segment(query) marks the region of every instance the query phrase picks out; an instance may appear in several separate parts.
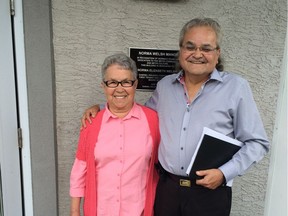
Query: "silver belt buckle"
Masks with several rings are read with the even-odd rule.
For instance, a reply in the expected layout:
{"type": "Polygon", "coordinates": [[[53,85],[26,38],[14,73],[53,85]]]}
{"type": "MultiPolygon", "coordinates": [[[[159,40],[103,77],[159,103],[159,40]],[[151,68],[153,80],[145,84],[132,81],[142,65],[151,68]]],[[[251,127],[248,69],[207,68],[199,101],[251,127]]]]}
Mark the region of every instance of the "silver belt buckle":
{"type": "Polygon", "coordinates": [[[180,186],[185,187],[191,187],[191,181],[186,179],[181,179],[179,180],[180,186]]]}

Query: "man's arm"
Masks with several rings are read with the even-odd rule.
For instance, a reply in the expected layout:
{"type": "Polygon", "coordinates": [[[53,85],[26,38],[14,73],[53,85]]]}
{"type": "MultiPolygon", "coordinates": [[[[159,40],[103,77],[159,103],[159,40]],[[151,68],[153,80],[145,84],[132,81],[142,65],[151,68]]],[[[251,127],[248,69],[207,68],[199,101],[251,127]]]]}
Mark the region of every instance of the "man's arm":
{"type": "Polygon", "coordinates": [[[235,154],[231,160],[224,164],[219,168],[225,176],[226,181],[229,181],[237,176],[241,176],[254,164],[259,162],[265,155],[269,150],[269,143],[262,121],[251,91],[250,86],[246,80],[239,89],[239,99],[237,102],[237,107],[233,115],[234,135],[236,139],[244,143],[240,150],[235,154]]]}
{"type": "Polygon", "coordinates": [[[96,105],[89,107],[91,108],[86,109],[81,119],[81,130],[87,126],[86,123],[86,119],[91,125],[92,120],[91,122],[91,117],[94,118],[100,110],[100,105],[96,104],[96,105]]]}

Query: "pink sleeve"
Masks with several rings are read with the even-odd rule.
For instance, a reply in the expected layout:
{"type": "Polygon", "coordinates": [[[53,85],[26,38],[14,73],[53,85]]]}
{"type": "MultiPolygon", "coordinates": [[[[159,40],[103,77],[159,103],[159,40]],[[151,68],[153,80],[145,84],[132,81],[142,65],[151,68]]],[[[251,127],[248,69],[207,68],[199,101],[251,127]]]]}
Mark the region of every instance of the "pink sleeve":
{"type": "Polygon", "coordinates": [[[84,197],[85,186],[85,182],[87,166],[86,161],[83,161],[76,158],[73,165],[70,177],[70,196],[73,197],[84,197]]]}

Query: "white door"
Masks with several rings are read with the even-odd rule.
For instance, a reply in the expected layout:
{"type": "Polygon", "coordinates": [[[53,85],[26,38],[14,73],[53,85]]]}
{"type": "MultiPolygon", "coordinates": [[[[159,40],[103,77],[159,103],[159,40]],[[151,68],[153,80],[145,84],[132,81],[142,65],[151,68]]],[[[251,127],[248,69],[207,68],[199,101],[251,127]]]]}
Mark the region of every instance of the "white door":
{"type": "Polygon", "coordinates": [[[21,181],[20,168],[21,168],[20,161],[20,153],[18,145],[18,137],[17,104],[16,87],[13,48],[13,39],[12,26],[10,12],[10,0],[1,0],[0,3],[0,180],[0,203],[0,215],[11,216],[23,216],[22,205],[21,181]]]}

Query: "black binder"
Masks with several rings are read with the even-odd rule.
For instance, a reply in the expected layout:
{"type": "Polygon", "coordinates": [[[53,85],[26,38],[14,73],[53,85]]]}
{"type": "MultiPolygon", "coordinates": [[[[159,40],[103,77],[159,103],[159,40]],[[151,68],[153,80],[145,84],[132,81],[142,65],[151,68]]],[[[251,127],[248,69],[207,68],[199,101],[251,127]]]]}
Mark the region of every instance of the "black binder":
{"type": "Polygon", "coordinates": [[[239,141],[230,137],[224,135],[205,127],[203,130],[203,133],[199,142],[197,148],[189,166],[186,173],[190,175],[188,176],[193,179],[200,179],[201,177],[196,175],[196,171],[217,168],[229,161],[233,156],[241,147],[244,144],[239,141]],[[190,167],[192,169],[189,171],[190,167]]]}

